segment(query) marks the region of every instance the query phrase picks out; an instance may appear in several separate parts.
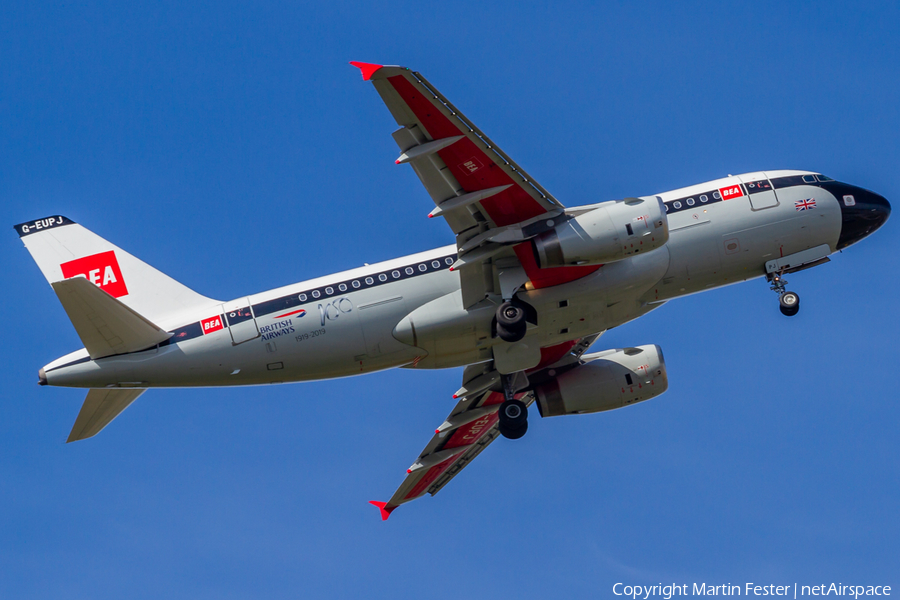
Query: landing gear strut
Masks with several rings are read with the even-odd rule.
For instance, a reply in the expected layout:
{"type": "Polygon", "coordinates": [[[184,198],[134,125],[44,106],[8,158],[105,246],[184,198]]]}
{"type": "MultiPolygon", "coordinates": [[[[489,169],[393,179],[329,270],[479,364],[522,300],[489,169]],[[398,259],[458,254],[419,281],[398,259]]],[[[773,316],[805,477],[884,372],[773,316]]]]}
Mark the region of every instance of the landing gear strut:
{"type": "Polygon", "coordinates": [[[499,421],[498,425],[501,435],[509,439],[518,439],[525,435],[528,427],[527,418],[527,406],[522,402],[514,398],[515,391],[513,388],[514,375],[504,375],[503,380],[504,394],[506,399],[500,406],[498,411],[499,421]]]}
{"type": "Polygon", "coordinates": [[[770,289],[779,294],[780,302],[780,311],[787,316],[793,316],[797,314],[800,306],[799,301],[799,295],[794,292],[786,291],[787,280],[784,279],[781,273],[773,273],[766,276],[770,284],[770,289]]]}

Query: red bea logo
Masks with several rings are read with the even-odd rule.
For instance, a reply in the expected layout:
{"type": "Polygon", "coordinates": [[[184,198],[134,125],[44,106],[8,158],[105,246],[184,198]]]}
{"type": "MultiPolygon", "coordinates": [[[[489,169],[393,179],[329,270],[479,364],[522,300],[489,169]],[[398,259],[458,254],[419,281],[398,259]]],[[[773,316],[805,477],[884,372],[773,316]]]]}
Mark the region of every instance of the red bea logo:
{"type": "Polygon", "coordinates": [[[211,333],[215,331],[223,329],[224,326],[222,322],[221,315],[201,320],[201,327],[204,335],[211,333]]]}
{"type": "Polygon", "coordinates": [[[66,279],[78,276],[83,276],[107,293],[116,298],[129,294],[114,251],[107,251],[60,264],[63,276],[66,279]]]}
{"type": "Polygon", "coordinates": [[[723,200],[730,200],[728,199],[744,196],[741,188],[739,185],[729,186],[730,187],[721,188],[719,191],[723,200]]]}

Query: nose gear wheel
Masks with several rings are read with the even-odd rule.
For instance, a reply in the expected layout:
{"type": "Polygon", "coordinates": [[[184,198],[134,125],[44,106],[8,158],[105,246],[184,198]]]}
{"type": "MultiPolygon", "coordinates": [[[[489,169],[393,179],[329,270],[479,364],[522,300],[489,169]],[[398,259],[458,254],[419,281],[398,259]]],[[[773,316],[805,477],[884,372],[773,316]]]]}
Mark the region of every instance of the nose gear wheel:
{"type": "Polygon", "coordinates": [[[779,296],[779,306],[781,313],[787,316],[794,316],[799,312],[800,304],[799,295],[794,292],[786,290],[787,280],[784,279],[781,272],[767,275],[767,279],[770,284],[770,289],[776,292],[779,296]]]}

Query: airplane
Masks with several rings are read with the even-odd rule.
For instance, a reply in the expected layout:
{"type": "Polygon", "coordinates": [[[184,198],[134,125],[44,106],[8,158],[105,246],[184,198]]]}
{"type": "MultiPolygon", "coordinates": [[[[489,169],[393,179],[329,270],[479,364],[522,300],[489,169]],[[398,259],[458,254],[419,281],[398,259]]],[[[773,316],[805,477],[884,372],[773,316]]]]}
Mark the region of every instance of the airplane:
{"type": "Polygon", "coordinates": [[[409,369],[464,368],[453,408],[410,467],[398,489],[387,502],[372,501],[385,521],[394,509],[427,493],[434,495],[497,438],[520,439],[528,429],[528,408],[534,405],[542,417],[588,414],[620,408],[659,396],[669,387],[664,357],[657,344],[587,352],[604,331],[636,319],[673,299],[751,279],[765,278],[786,316],[798,314],[799,295],[787,289],[785,275],[829,262],[831,254],[851,246],[881,227],[890,215],[890,205],[882,195],[810,171],[786,170],[745,173],[649,196],[632,197],[567,208],[520,167],[419,73],[403,67],[351,62],[373,86],[400,127],[392,135],[400,150],[396,164],[409,164],[436,205],[427,217],[444,219],[456,236],[456,244],[226,301],[202,296],[66,217],[56,215],[15,225],[19,236],[58,297],[85,347],[40,368],[39,385],[90,388],[67,442],[94,437],[148,388],[250,385],[335,378],[399,367],[409,369]]]}

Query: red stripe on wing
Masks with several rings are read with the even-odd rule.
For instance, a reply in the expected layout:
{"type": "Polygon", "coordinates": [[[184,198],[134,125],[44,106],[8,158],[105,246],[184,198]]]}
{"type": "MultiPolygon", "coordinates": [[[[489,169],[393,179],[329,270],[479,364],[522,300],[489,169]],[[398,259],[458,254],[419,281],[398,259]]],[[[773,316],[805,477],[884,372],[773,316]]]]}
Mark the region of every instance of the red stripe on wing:
{"type": "Polygon", "coordinates": [[[415,498],[424,493],[427,489],[437,478],[445,470],[460,456],[458,455],[449,458],[442,462],[430,468],[426,474],[422,477],[404,498],[404,500],[409,500],[415,498]]]}
{"type": "Polygon", "coordinates": [[[557,345],[541,348],[541,359],[538,365],[532,369],[528,369],[530,373],[544,368],[555,363],[565,356],[578,343],[574,340],[561,343],[557,345]]]}
{"type": "MultiPolygon", "coordinates": [[[[467,137],[437,152],[466,193],[509,184],[513,186],[481,202],[482,207],[498,227],[522,222],[547,212],[518,182],[514,180],[495,163],[494,159],[479,148],[467,137]]],[[[433,104],[433,99],[425,96],[402,74],[388,79],[430,136],[436,140],[469,133],[460,127],[458,123],[450,120],[433,104]]],[[[516,246],[516,253],[534,287],[538,289],[558,285],[581,278],[597,270],[600,266],[582,267],[560,267],[545,269],[539,269],[529,243],[516,246]]]]}
{"type": "MultiPolygon", "coordinates": [[[[508,189],[480,203],[498,227],[521,222],[546,212],[516,181],[496,165],[495,161],[466,137],[438,153],[451,172],[467,192],[477,191],[493,187],[514,184],[508,189]]],[[[399,75],[388,79],[433,139],[441,139],[467,133],[447,117],[403,75],[399,75]]]]}
{"type": "Polygon", "coordinates": [[[602,265],[543,268],[539,268],[530,242],[515,245],[515,251],[518,258],[535,289],[539,289],[562,284],[582,278],[598,270],[602,265]]]}

